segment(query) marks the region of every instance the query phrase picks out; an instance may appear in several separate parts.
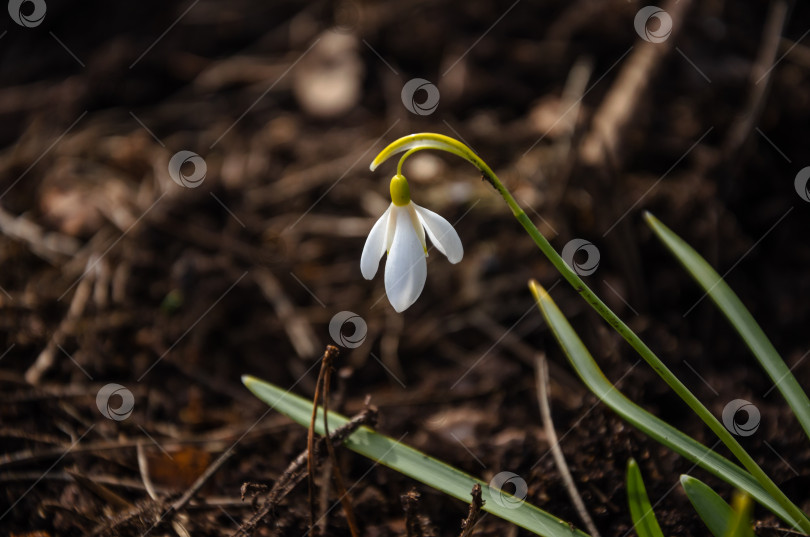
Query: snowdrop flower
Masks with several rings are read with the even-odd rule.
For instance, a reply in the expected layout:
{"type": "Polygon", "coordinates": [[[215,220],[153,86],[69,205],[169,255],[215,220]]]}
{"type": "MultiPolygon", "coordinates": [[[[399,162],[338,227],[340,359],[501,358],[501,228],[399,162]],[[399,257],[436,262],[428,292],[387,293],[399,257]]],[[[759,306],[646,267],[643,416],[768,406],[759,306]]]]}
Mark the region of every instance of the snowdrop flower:
{"type": "Polygon", "coordinates": [[[390,185],[392,203],[373,226],[366,241],[361,257],[361,272],[368,281],[374,277],[383,254],[388,252],[384,278],[386,293],[391,304],[397,312],[402,312],[414,303],[422,292],[426,279],[426,267],[427,247],[425,239],[426,232],[434,246],[454,264],[462,260],[463,248],[459,236],[450,223],[441,216],[412,202],[408,184],[404,176],[398,174],[392,178],[390,185]]]}

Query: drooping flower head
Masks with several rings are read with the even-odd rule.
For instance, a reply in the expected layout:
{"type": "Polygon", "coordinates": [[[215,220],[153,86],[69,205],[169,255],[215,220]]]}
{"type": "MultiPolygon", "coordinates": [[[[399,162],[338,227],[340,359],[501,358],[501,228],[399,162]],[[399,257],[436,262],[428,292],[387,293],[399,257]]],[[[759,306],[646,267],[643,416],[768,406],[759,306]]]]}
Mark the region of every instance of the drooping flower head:
{"type": "Polygon", "coordinates": [[[426,260],[428,250],[425,238],[426,233],[433,245],[453,263],[457,263],[463,258],[463,247],[457,233],[449,222],[441,216],[412,202],[408,183],[405,177],[399,173],[391,179],[390,188],[392,203],[373,226],[365,243],[361,257],[361,272],[366,279],[372,279],[376,273],[382,255],[388,252],[384,277],[386,293],[391,304],[397,312],[402,312],[414,303],[422,292],[426,279],[426,260]]]}

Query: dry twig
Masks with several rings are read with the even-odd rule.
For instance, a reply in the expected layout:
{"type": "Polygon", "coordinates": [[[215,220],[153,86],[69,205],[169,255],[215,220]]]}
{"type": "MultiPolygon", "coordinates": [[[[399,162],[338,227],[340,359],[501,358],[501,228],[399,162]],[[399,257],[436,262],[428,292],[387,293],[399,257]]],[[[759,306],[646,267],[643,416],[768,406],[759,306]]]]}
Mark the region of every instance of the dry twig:
{"type": "Polygon", "coordinates": [[[586,508],[568,467],[557,436],[552,419],[548,391],[548,368],[545,356],[541,354],[537,358],[536,362],[538,399],[544,427],[551,451],[558,469],[562,477],[570,498],[589,533],[593,537],[600,537],[600,534],[586,508]]]}
{"type": "Polygon", "coordinates": [[[148,468],[148,463],[143,443],[137,445],[136,449],[138,466],[139,470],[145,489],[152,500],[158,500],[158,495],[149,475],[148,468]]]}
{"type": "MultiPolygon", "coordinates": [[[[253,531],[261,520],[265,518],[276,505],[299,483],[304,479],[309,449],[305,450],[294,459],[266,495],[263,503],[259,510],[239,527],[232,537],[247,536],[253,531]]],[[[329,436],[332,441],[340,444],[359,427],[363,425],[373,426],[376,422],[376,411],[369,407],[352,418],[349,422],[332,432],[329,436]]],[[[324,439],[320,439],[314,447],[315,454],[320,453],[324,439]]]]}
{"type": "Polygon", "coordinates": [[[317,535],[315,525],[316,518],[315,513],[316,508],[314,475],[315,467],[315,453],[314,449],[315,427],[319,399],[320,399],[325,368],[324,365],[327,359],[331,360],[332,356],[337,350],[334,346],[327,346],[327,347],[321,359],[321,366],[317,380],[315,391],[313,398],[313,405],[307,438],[307,472],[310,533],[317,535]]]}
{"type": "Polygon", "coordinates": [[[432,527],[427,517],[419,513],[419,505],[420,495],[414,488],[408,492],[400,496],[401,502],[405,513],[406,537],[435,537],[436,533],[432,527]]]}
{"type": "Polygon", "coordinates": [[[746,104],[734,123],[730,128],[723,149],[723,156],[726,162],[733,162],[736,155],[751,134],[754,125],[761,113],[769,87],[775,59],[779,49],[781,35],[788,18],[790,11],[787,0],[777,0],[771,3],[765,24],[758,54],[751,71],[750,78],[751,90],[746,104]]]}
{"type": "Polygon", "coordinates": [[[95,274],[91,269],[96,261],[96,257],[92,255],[88,261],[86,276],[79,282],[67,313],[45,348],[39,355],[34,363],[28,369],[25,374],[25,380],[31,384],[38,384],[41,378],[53,365],[56,352],[64,343],[67,337],[75,331],[77,321],[83,314],[92,291],[95,274]]]}
{"type": "Polygon", "coordinates": [[[328,419],[328,401],[330,393],[330,385],[332,366],[332,360],[336,356],[338,351],[336,347],[328,346],[322,365],[323,374],[323,408],[324,430],[324,438],[332,465],[334,479],[340,501],[345,513],[349,527],[353,537],[359,537],[359,532],[350,494],[346,487],[341,473],[334,446],[329,436],[328,419]],[[327,352],[330,349],[334,349],[332,353],[327,352]]]}
{"type": "Polygon", "coordinates": [[[330,394],[330,382],[333,362],[339,353],[337,347],[329,345],[324,352],[313,401],[313,409],[308,434],[307,444],[308,448],[307,467],[308,491],[310,514],[310,532],[315,533],[317,529],[317,521],[315,515],[316,503],[314,494],[315,490],[314,478],[315,464],[314,444],[315,422],[317,416],[318,404],[319,399],[323,399],[324,440],[326,444],[336,487],[353,537],[358,537],[359,533],[349,494],[345,486],[339,467],[335,451],[329,436],[328,419],[328,402],[330,394]]]}
{"type": "Polygon", "coordinates": [[[673,28],[667,40],[660,43],[641,42],[632,52],[625,62],[606,96],[595,113],[591,124],[591,128],[583,140],[581,147],[581,158],[586,166],[598,168],[621,162],[622,145],[628,125],[636,115],[637,110],[653,80],[653,75],[672,48],[672,44],[691,2],[687,0],[670,0],[661,7],[668,13],[673,21],[673,28]]]}
{"type": "Polygon", "coordinates": [[[459,537],[470,537],[475,526],[480,516],[482,507],[484,503],[482,499],[482,490],[480,484],[476,483],[473,487],[471,493],[472,497],[467,518],[462,523],[462,531],[459,537]]]}
{"type": "Polygon", "coordinates": [[[271,302],[297,354],[302,358],[311,359],[317,355],[317,349],[314,342],[318,340],[312,327],[306,317],[298,313],[289,297],[285,294],[281,285],[274,275],[269,270],[258,269],[252,272],[254,280],[260,288],[265,297],[271,302]]]}
{"type": "Polygon", "coordinates": [[[16,216],[0,207],[0,233],[27,243],[34,254],[55,265],[59,264],[64,258],[73,256],[77,253],[80,247],[79,241],[72,237],[56,232],[45,230],[25,215],[16,216]]]}

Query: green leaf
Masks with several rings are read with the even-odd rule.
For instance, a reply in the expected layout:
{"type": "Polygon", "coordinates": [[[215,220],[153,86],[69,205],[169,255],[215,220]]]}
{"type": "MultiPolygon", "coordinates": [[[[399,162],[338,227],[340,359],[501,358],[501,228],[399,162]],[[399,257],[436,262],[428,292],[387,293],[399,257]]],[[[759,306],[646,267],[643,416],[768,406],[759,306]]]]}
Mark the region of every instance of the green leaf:
{"type": "Polygon", "coordinates": [[[567,357],[578,375],[593,393],[604,403],[629,423],[653,439],[678,453],[697,465],[736,487],[747,492],[761,504],[792,526],[799,525],[788,512],[745,470],[645,410],[628,399],[608,380],[560,310],[545,290],[537,282],[531,281],[529,286],[545,318],[567,357]]]}
{"type": "Polygon", "coordinates": [[[688,498],[700,517],[715,537],[724,537],[731,523],[734,512],[730,505],[718,494],[706,484],[696,478],[686,475],[681,475],[680,482],[688,498]]]}
{"type": "Polygon", "coordinates": [[[628,463],[626,480],[627,482],[627,488],[628,502],[632,521],[636,530],[638,537],[663,537],[663,533],[656,518],[648,496],[646,490],[640,470],[635,460],[631,458],[628,463]]]}
{"type": "MultiPolygon", "coordinates": [[[[404,436],[398,440],[382,435],[367,427],[361,426],[345,440],[344,446],[377,462],[469,504],[473,485],[478,484],[482,486],[483,510],[506,520],[543,537],[588,537],[586,533],[573,529],[572,525],[530,504],[524,502],[519,498],[496,488],[459,470],[401,443],[404,436]]],[[[305,427],[309,426],[312,409],[312,403],[283,389],[250,376],[242,376],[243,384],[260,399],[273,408],[305,427]]],[[[350,421],[346,417],[330,411],[328,416],[330,431],[350,421]]],[[[323,411],[319,406],[315,429],[318,434],[323,434],[323,411]]]]}
{"type": "Polygon", "coordinates": [[[733,515],[724,537],[754,537],[751,523],[752,519],[753,504],[750,497],[746,493],[736,492],[733,502],[733,515]]]}
{"type": "Polygon", "coordinates": [[[741,301],[724,280],[699,253],[650,213],[645,213],[645,220],[657,236],[717,305],[738,333],[788,402],[806,433],[810,438],[810,400],[761,328],[741,301]]]}

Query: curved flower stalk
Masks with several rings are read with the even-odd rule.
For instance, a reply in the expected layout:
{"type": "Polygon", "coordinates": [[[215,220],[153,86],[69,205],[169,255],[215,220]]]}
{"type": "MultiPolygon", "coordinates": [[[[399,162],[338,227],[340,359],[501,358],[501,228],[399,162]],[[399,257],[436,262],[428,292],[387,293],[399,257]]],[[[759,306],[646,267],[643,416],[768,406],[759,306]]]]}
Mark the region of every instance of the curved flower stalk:
{"type": "Polygon", "coordinates": [[[410,190],[406,179],[400,172],[392,178],[390,185],[392,203],[371,229],[361,256],[361,272],[366,279],[373,279],[383,254],[389,252],[384,275],[386,293],[396,312],[402,312],[414,303],[422,292],[426,279],[426,259],[428,252],[425,236],[426,232],[433,245],[453,263],[457,263],[463,258],[463,247],[457,232],[447,220],[435,213],[412,202],[410,198],[410,190]]]}
{"type": "Polygon", "coordinates": [[[516,216],[523,211],[489,166],[481,159],[467,146],[450,137],[433,133],[419,133],[402,137],[389,145],[378,154],[370,165],[370,170],[374,171],[378,166],[394,155],[402,152],[406,152],[401,158],[398,165],[398,174],[401,174],[403,162],[412,154],[423,149],[436,149],[452,153],[470,162],[480,170],[486,180],[501,194],[516,216]]]}
{"type": "Polygon", "coordinates": [[[654,352],[591,290],[574,270],[568,265],[531,221],[490,167],[469,148],[460,142],[447,136],[431,133],[420,133],[403,137],[391,143],[379,153],[370,166],[372,171],[392,156],[405,152],[398,164],[400,174],[404,161],[412,154],[423,149],[436,149],[452,153],[463,158],[480,170],[484,178],[500,193],[515,216],[545,256],[569,283],[633,348],[728,448],[746,469],[760,484],[790,515],[793,519],[799,521],[798,527],[804,532],[810,534],[810,520],[784,493],[770,478],[723,425],[672,372],[654,352]]]}

